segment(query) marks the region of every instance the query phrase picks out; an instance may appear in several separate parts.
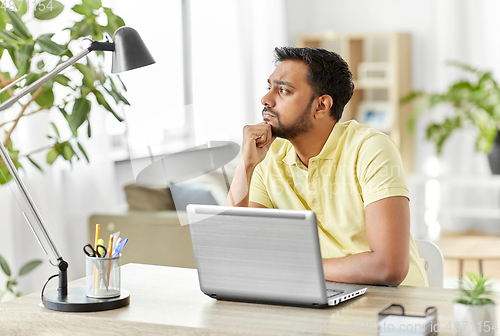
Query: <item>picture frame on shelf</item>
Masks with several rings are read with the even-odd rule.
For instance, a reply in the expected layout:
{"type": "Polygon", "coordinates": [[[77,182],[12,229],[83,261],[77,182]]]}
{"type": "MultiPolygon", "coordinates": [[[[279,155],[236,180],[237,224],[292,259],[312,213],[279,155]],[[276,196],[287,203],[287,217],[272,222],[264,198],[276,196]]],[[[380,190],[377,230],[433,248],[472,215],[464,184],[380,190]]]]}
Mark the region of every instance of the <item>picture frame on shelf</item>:
{"type": "Polygon", "coordinates": [[[359,123],[370,126],[382,132],[387,133],[391,131],[392,119],[392,115],[391,106],[389,102],[383,101],[363,101],[359,103],[356,118],[359,123]]]}

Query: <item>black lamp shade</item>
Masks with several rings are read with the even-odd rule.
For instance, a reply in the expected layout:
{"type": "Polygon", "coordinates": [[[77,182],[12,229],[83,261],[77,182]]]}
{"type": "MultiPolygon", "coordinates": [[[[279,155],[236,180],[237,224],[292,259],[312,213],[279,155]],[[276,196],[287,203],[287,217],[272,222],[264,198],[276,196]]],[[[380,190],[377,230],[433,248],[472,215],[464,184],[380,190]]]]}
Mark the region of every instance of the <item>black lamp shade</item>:
{"type": "Polygon", "coordinates": [[[115,45],[115,50],[113,54],[111,73],[118,73],[142,67],[155,63],[155,61],[141,38],[137,32],[137,31],[129,27],[120,27],[115,33],[113,38],[115,45]]]}

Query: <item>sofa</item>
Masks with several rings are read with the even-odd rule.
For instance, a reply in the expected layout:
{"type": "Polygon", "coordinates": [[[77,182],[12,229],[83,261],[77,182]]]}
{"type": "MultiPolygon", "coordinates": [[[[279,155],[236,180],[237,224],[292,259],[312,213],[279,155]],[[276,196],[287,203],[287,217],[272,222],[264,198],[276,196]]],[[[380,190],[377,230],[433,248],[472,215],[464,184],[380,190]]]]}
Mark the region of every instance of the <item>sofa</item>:
{"type": "Polygon", "coordinates": [[[89,217],[88,230],[89,237],[95,237],[95,224],[101,224],[100,237],[107,237],[116,231],[120,231],[120,236],[129,240],[122,253],[121,264],[132,263],[139,263],[170,266],[190,268],[196,268],[189,229],[189,225],[180,225],[180,221],[186,221],[186,213],[173,210],[161,211],[141,211],[125,209],[99,213],[95,213],[89,217]]]}
{"type": "Polygon", "coordinates": [[[95,213],[90,216],[88,222],[88,237],[95,237],[95,224],[101,224],[100,237],[106,237],[119,230],[121,238],[130,238],[122,253],[121,264],[132,263],[140,263],[169,266],[192,268],[196,268],[189,227],[187,223],[186,205],[190,203],[203,204],[223,204],[227,193],[227,187],[224,178],[221,173],[214,171],[200,178],[194,179],[186,183],[171,184],[167,187],[141,186],[134,184],[125,185],[124,189],[127,205],[122,208],[104,212],[95,213]]]}

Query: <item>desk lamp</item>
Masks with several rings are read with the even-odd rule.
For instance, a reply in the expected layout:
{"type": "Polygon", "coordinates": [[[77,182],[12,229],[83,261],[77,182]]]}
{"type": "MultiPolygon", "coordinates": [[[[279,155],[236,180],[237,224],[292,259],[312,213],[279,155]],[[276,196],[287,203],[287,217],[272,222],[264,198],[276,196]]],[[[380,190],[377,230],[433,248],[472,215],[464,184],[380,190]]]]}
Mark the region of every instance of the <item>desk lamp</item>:
{"type": "MultiPolygon", "coordinates": [[[[25,201],[28,209],[23,214],[40,244],[50,263],[59,268],[59,284],[57,290],[45,294],[42,289],[42,301],[45,307],[58,311],[79,312],[100,311],[118,308],[128,305],[130,301],[130,293],[122,288],[120,297],[105,299],[93,299],[86,296],[85,288],[73,287],[68,290],[67,270],[68,264],[59,252],[46,227],[34,203],[18,173],[15,166],[2,142],[0,140],[0,154],[14,180],[19,188],[21,198],[25,201]],[[57,261],[57,265],[50,259],[49,252],[57,261]],[[48,245],[49,249],[42,242],[41,238],[48,245]]],[[[156,63],[144,43],[136,31],[128,26],[117,29],[113,37],[114,42],[104,42],[92,41],[90,46],[57,67],[0,105],[0,112],[10,107],[25,95],[35,90],[49,80],[93,51],[112,51],[112,73],[123,72],[156,63]]],[[[12,86],[23,78],[11,84],[12,86]]]]}

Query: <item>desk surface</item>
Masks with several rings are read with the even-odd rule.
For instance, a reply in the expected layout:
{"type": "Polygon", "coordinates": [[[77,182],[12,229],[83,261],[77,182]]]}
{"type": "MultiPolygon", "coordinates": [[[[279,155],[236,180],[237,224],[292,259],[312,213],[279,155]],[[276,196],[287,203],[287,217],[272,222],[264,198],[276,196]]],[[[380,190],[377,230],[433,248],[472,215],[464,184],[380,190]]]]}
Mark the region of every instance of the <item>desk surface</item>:
{"type": "MultiPolygon", "coordinates": [[[[168,334],[185,335],[292,335],[299,331],[304,333],[344,335],[376,335],[377,313],[392,303],[404,304],[407,314],[422,314],[427,306],[437,306],[440,325],[440,335],[456,335],[452,330],[446,329],[448,322],[453,322],[452,301],[458,294],[457,290],[433,288],[405,287],[393,288],[369,286],[367,293],[337,306],[324,309],[317,309],[217,301],[208,297],[200,291],[196,270],[170,267],[136,264],[128,264],[122,267],[122,287],[131,292],[131,306],[115,310],[91,313],[65,313],[53,311],[39,306],[41,293],[36,293],[0,304],[0,335],[88,335],[90,330],[101,335],[164,335],[168,334]]],[[[70,286],[84,286],[84,278],[70,282],[70,286]]],[[[494,299],[500,303],[500,293],[496,293],[494,299]]],[[[497,309],[497,321],[499,321],[499,309],[497,309]]]]}

